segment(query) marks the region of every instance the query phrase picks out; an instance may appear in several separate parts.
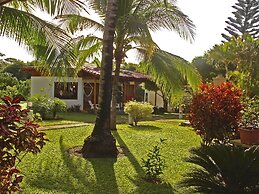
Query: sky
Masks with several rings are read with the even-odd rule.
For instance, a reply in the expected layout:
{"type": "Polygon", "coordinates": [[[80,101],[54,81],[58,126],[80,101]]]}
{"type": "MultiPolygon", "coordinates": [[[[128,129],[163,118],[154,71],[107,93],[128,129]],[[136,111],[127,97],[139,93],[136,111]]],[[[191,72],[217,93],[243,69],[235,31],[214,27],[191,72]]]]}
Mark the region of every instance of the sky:
{"type": "MultiPolygon", "coordinates": [[[[192,20],[196,27],[196,34],[194,42],[191,43],[187,41],[182,39],[174,32],[165,30],[158,32],[152,34],[154,40],[158,45],[162,49],[169,52],[179,56],[191,62],[194,57],[198,56],[202,56],[206,51],[210,49],[216,44],[220,44],[223,39],[220,34],[225,32],[224,28],[226,27],[226,21],[228,17],[232,17],[232,13],[230,13],[234,10],[232,7],[238,0],[178,0],[177,5],[182,11],[185,14],[192,20]]],[[[23,46],[19,46],[16,42],[5,37],[0,38],[0,52],[5,54],[7,57],[11,57],[19,59],[25,61],[33,61],[33,56],[29,54],[23,46]]]]}

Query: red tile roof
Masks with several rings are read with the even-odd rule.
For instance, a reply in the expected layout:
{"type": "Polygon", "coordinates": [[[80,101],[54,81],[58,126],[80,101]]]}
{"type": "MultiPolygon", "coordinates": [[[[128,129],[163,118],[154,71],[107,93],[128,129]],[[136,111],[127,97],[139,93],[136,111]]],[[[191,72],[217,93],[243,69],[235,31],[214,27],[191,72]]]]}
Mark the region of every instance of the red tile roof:
{"type": "MultiPolygon", "coordinates": [[[[121,70],[120,75],[120,80],[123,81],[135,81],[144,82],[149,80],[150,79],[148,75],[145,75],[141,73],[127,70],[121,70]]],[[[100,68],[97,68],[90,65],[86,65],[79,71],[78,76],[81,77],[85,77],[98,78],[99,80],[100,74],[100,68]]],[[[42,76],[42,73],[35,68],[30,66],[26,67],[25,66],[24,70],[30,73],[34,76],[42,76]]],[[[113,75],[114,77],[114,72],[113,75]]]]}

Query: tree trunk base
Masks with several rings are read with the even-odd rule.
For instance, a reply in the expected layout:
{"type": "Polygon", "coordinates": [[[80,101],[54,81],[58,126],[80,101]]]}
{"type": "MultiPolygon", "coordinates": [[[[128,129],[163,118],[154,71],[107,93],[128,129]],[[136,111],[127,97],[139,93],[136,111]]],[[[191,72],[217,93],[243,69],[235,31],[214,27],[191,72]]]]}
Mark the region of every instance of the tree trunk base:
{"type": "Polygon", "coordinates": [[[82,150],[82,154],[84,158],[117,158],[118,153],[119,153],[116,146],[116,141],[112,135],[110,134],[106,135],[98,136],[89,136],[84,140],[84,144],[82,150]]]}

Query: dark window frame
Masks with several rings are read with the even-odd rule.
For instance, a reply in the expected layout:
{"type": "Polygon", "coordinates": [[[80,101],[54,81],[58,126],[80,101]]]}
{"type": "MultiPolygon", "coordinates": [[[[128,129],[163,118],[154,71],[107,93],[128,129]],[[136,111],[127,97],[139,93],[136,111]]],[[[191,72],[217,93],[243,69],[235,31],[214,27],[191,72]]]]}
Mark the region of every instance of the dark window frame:
{"type": "Polygon", "coordinates": [[[78,82],[54,82],[54,97],[56,97],[60,99],[77,100],[78,98],[78,82]]]}

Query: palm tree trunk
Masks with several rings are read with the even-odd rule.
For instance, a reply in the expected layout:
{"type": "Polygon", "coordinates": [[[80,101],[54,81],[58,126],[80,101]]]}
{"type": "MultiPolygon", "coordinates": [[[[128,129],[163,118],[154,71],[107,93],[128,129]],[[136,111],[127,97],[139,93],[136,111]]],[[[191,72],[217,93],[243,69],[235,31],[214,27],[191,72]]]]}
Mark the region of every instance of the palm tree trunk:
{"type": "Polygon", "coordinates": [[[106,10],[105,23],[103,39],[102,62],[99,91],[99,108],[97,112],[97,116],[92,134],[85,139],[84,144],[82,149],[82,153],[84,157],[116,157],[118,152],[116,145],[116,141],[111,133],[110,126],[110,112],[111,102],[112,80],[112,71],[113,51],[113,47],[115,28],[116,22],[117,8],[118,4],[117,0],[108,0],[106,10]]]}
{"type": "Polygon", "coordinates": [[[112,91],[112,101],[111,118],[111,130],[116,130],[116,107],[117,103],[118,87],[119,80],[120,66],[122,62],[123,56],[123,50],[122,46],[120,46],[116,49],[115,53],[115,57],[116,65],[114,78],[113,82],[112,91]]]}

